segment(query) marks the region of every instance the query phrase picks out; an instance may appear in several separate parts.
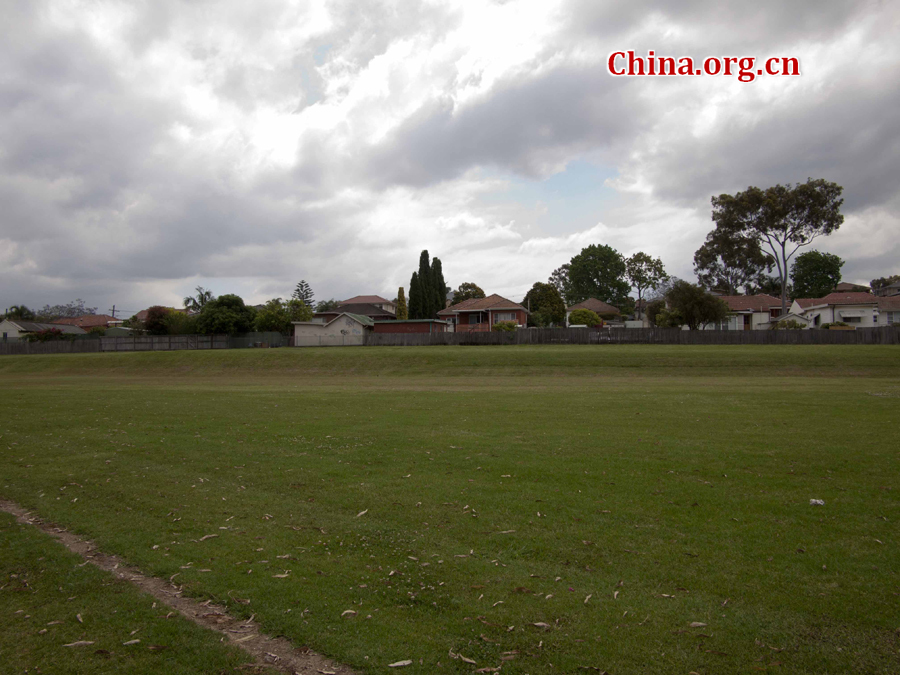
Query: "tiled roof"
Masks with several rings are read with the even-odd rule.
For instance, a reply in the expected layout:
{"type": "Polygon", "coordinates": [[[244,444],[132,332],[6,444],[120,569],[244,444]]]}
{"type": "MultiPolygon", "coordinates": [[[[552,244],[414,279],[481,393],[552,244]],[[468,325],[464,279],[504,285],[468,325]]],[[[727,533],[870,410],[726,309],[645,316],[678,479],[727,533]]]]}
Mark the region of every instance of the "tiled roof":
{"type": "Polygon", "coordinates": [[[839,282],[835,287],[834,291],[839,293],[854,292],[864,292],[869,293],[868,286],[846,282],[839,282]]]}
{"type": "Polygon", "coordinates": [[[112,316],[100,314],[102,315],[86,315],[79,317],[57,319],[55,323],[77,326],[88,329],[95,327],[106,327],[110,322],[117,323],[121,323],[123,319],[118,319],[112,316]]]}
{"type": "Polygon", "coordinates": [[[392,318],[396,316],[390,311],[368,303],[356,303],[354,304],[343,304],[335,309],[322,312],[316,312],[315,316],[334,316],[342,313],[357,314],[371,317],[375,316],[392,318]]]}
{"type": "Polygon", "coordinates": [[[605,302],[595,298],[589,298],[581,302],[573,305],[567,308],[567,311],[573,311],[579,309],[585,309],[593,311],[599,315],[604,314],[620,314],[619,309],[605,302]]]}
{"type": "Polygon", "coordinates": [[[354,304],[369,304],[392,303],[388,300],[380,296],[374,295],[360,295],[338,302],[339,306],[354,304]]]}
{"type": "Polygon", "coordinates": [[[879,311],[900,311],[900,295],[895,296],[883,297],[876,298],[879,311]]]}
{"type": "Polygon", "coordinates": [[[732,311],[738,312],[743,311],[766,312],[773,308],[781,308],[781,299],[765,294],[758,294],[756,295],[720,296],[720,299],[726,303],[732,311]]]}
{"type": "Polygon", "coordinates": [[[853,292],[849,293],[832,293],[822,298],[803,298],[794,300],[804,309],[816,306],[839,305],[873,305],[877,303],[878,298],[869,293],[853,292]]]}
{"type": "Polygon", "coordinates": [[[496,294],[493,294],[484,298],[469,299],[440,311],[438,315],[450,315],[462,311],[479,311],[508,309],[528,311],[525,307],[496,294]]]}
{"type": "Polygon", "coordinates": [[[57,329],[66,334],[83,334],[86,332],[77,326],[69,324],[55,323],[44,323],[15,320],[9,319],[10,322],[19,327],[22,332],[37,332],[50,329],[57,329]]]}

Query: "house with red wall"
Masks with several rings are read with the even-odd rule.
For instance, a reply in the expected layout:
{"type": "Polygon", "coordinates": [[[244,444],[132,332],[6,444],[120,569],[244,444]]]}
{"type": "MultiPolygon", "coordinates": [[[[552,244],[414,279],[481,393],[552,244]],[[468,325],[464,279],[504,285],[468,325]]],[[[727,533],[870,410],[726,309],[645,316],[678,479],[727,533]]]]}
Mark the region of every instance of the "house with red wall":
{"type": "Polygon", "coordinates": [[[496,294],[483,298],[471,299],[458,303],[438,312],[438,317],[451,323],[457,332],[485,332],[490,331],[493,325],[502,321],[513,321],[518,325],[524,327],[527,323],[528,310],[523,306],[496,294]]]}

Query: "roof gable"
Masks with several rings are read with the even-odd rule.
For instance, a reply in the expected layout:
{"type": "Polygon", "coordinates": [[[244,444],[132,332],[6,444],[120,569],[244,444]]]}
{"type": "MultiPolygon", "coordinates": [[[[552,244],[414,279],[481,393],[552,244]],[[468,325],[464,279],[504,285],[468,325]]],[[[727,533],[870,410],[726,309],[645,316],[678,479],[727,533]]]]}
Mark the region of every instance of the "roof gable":
{"type": "Polygon", "coordinates": [[[722,296],[718,297],[727,304],[730,310],[737,312],[744,311],[767,312],[773,308],[780,308],[782,303],[780,299],[766,294],[758,294],[754,295],[722,296]]]}
{"type": "Polygon", "coordinates": [[[459,312],[496,310],[507,309],[509,310],[528,311],[525,307],[496,294],[493,294],[484,298],[469,299],[440,311],[438,315],[445,315],[459,312]]]}
{"type": "Polygon", "coordinates": [[[339,306],[355,304],[375,304],[384,303],[393,304],[392,302],[378,295],[359,295],[348,299],[337,302],[339,306]]]}
{"type": "Polygon", "coordinates": [[[794,300],[799,306],[805,309],[812,307],[835,305],[877,305],[878,298],[870,293],[854,292],[848,293],[832,293],[821,298],[802,298],[794,300]]]}

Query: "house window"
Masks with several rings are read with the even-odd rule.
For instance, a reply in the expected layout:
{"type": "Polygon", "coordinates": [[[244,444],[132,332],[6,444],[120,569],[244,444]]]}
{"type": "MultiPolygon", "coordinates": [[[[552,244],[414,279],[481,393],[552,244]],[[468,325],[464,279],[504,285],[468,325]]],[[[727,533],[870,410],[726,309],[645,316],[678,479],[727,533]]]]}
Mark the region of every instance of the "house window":
{"type": "Polygon", "coordinates": [[[497,313],[493,314],[495,323],[502,321],[516,321],[515,313],[511,312],[507,313],[497,313]]]}
{"type": "MultiPolygon", "coordinates": [[[[886,313],[887,317],[887,324],[892,326],[895,320],[895,315],[900,314],[900,312],[888,312],[886,313]]],[[[6,335],[4,332],[4,339],[6,335]]]]}
{"type": "Polygon", "coordinates": [[[470,313],[469,316],[469,324],[471,325],[478,324],[482,322],[480,313],[470,313]]]}
{"type": "Polygon", "coordinates": [[[849,324],[856,323],[861,323],[861,317],[856,316],[853,316],[849,317],[842,317],[845,322],[849,324]]]}

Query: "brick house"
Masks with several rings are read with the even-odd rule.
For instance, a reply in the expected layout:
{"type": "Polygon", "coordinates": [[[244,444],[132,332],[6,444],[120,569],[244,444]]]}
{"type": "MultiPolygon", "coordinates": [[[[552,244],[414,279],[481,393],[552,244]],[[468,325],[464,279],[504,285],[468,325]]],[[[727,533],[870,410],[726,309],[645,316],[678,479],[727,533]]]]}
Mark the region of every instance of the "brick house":
{"type": "Polygon", "coordinates": [[[449,322],[457,332],[485,332],[490,331],[493,325],[502,321],[513,321],[520,326],[527,325],[528,310],[523,306],[496,294],[484,298],[470,299],[450,306],[438,312],[439,319],[449,322]]]}

